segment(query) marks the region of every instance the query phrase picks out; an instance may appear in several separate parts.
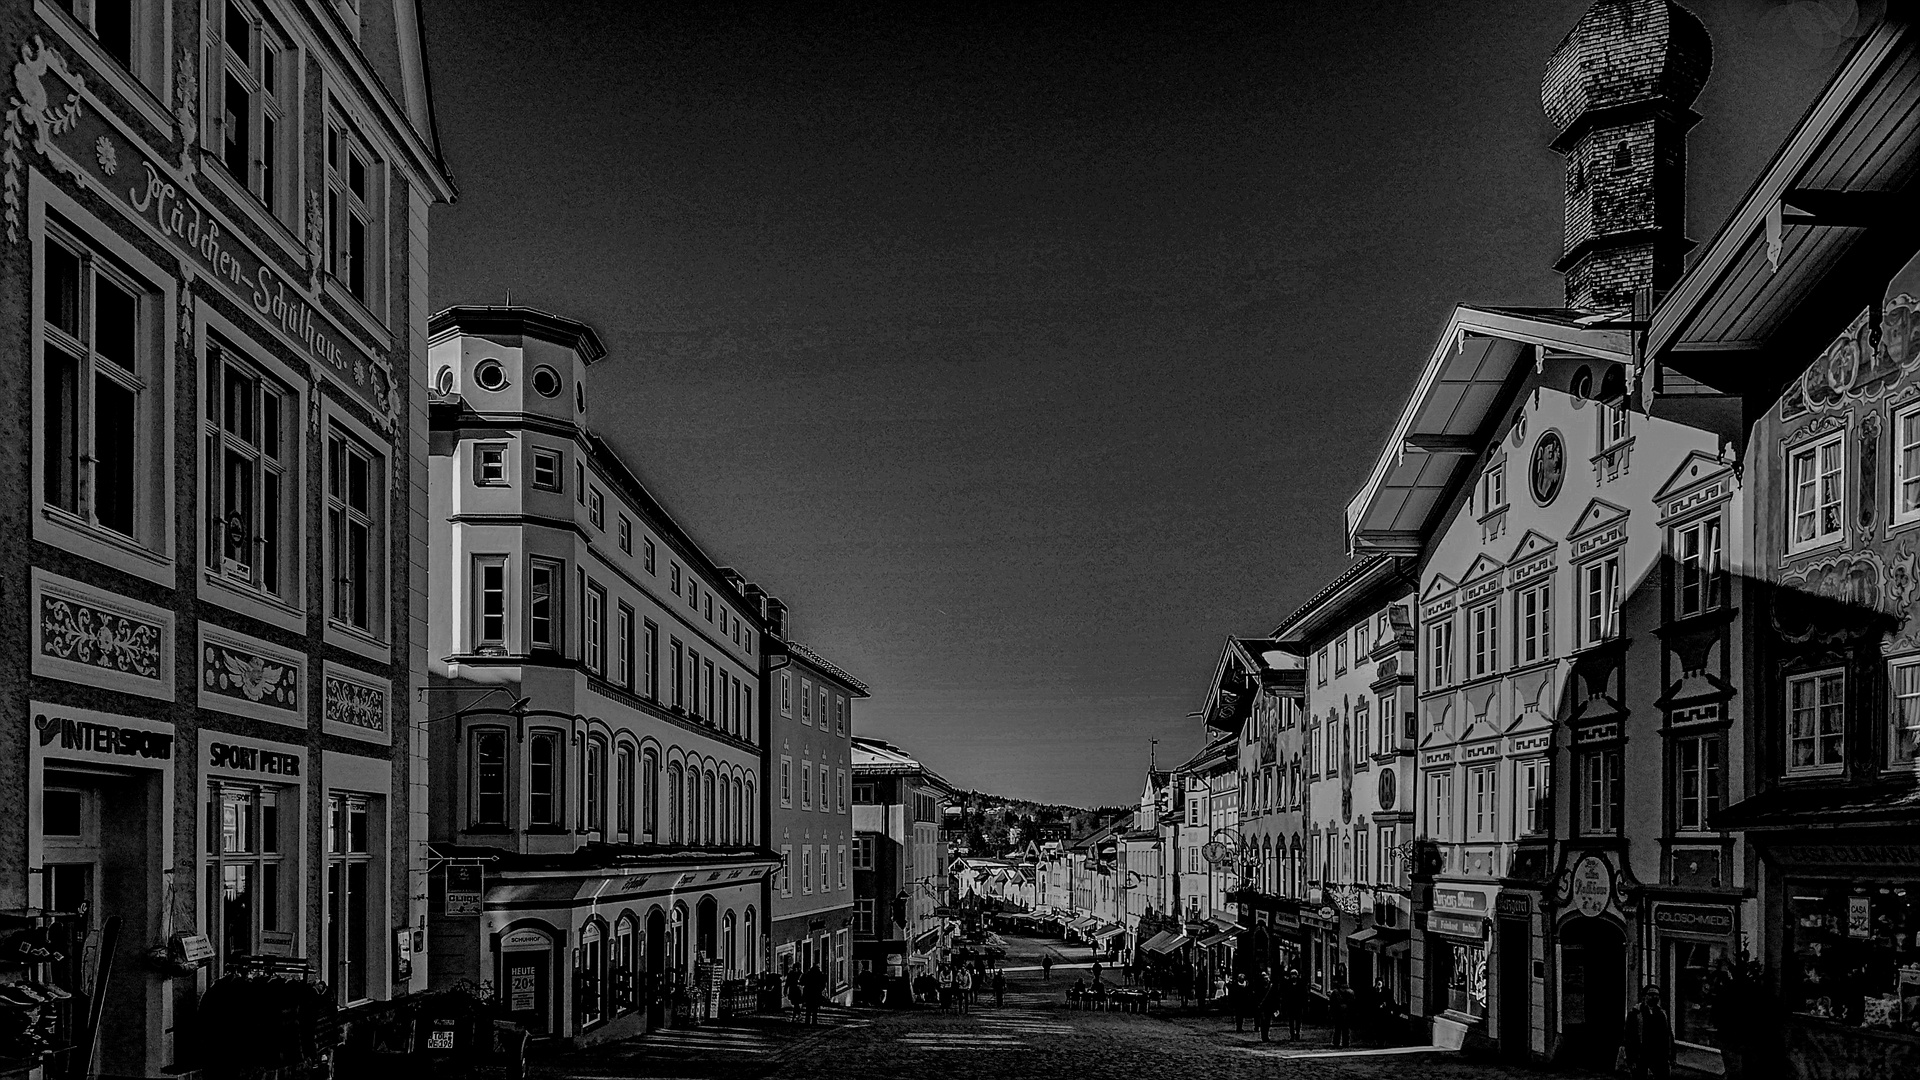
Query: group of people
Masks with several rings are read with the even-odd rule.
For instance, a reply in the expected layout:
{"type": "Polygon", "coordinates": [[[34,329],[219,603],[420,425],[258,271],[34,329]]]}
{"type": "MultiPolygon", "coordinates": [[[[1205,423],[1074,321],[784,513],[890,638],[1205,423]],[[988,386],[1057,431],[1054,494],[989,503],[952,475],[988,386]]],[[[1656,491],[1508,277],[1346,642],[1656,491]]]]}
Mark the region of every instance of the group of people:
{"type": "Polygon", "coordinates": [[[788,968],[784,982],[785,995],[795,1021],[816,1025],[819,1010],[825,998],[828,977],[816,961],[802,971],[797,968],[788,968]]]}
{"type": "MultiPolygon", "coordinates": [[[[1229,1007],[1234,1014],[1236,1031],[1244,1031],[1246,1023],[1251,1020],[1262,1041],[1269,1041],[1271,1030],[1277,1019],[1286,1023],[1290,1039],[1297,1040],[1311,996],[1310,981],[1297,965],[1274,972],[1262,967],[1235,975],[1229,988],[1229,1007]]],[[[1377,981],[1365,997],[1353,988],[1346,967],[1337,967],[1327,997],[1327,1010],[1334,1047],[1351,1047],[1355,1026],[1366,1026],[1391,1009],[1392,998],[1384,984],[1377,981]]]]}
{"type": "Polygon", "coordinates": [[[989,970],[983,958],[942,966],[937,972],[924,974],[914,980],[914,997],[921,1003],[936,1003],[951,1011],[968,1012],[986,993],[992,992],[995,1006],[1003,1005],[1007,982],[1004,972],[998,967],[989,970]]]}

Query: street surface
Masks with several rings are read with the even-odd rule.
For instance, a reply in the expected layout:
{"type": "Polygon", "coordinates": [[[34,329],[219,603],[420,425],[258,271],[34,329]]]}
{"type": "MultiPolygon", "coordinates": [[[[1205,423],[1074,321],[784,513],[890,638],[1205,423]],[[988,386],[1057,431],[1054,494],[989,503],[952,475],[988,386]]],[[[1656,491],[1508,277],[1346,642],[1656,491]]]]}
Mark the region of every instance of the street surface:
{"type": "Polygon", "coordinates": [[[1207,1080],[1400,1077],[1537,1078],[1539,1072],[1476,1061],[1422,1047],[1373,1048],[1358,1040],[1351,1050],[1335,1051],[1326,1027],[1303,1026],[1299,1042],[1288,1041],[1284,1025],[1274,1028],[1274,1041],[1262,1045],[1256,1031],[1235,1032],[1231,1016],[1092,1012],[1067,1008],[1064,993],[1077,977],[1088,978],[1089,950],[1064,943],[1003,935],[1011,950],[1006,962],[1009,986],[1004,1005],[995,1006],[989,993],[968,1013],[948,1013],[933,1005],[905,1011],[837,1008],[822,1011],[820,1026],[810,1028],[785,1017],[762,1016],[686,1031],[664,1031],[609,1046],[537,1060],[532,1075],[542,1080],[632,1077],[650,1080],[851,1080],[934,1077],[1135,1080],[1173,1075],[1206,1076],[1207,1080]],[[1043,981],[1037,960],[1047,951],[1056,957],[1051,979],[1043,981]]]}

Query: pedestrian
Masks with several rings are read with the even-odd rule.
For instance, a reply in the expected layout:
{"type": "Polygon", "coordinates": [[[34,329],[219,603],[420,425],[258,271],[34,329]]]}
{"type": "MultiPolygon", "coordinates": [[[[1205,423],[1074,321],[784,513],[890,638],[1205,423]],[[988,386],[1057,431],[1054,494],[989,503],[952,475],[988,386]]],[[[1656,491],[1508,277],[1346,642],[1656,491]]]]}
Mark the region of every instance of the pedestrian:
{"type": "Polygon", "coordinates": [[[1330,1014],[1332,1022],[1334,1047],[1343,1048],[1351,1045],[1351,1026],[1355,1000],[1354,992],[1348,984],[1346,968],[1336,968],[1334,983],[1329,996],[1330,1014]]]}
{"type": "Polygon", "coordinates": [[[1264,969],[1256,967],[1246,976],[1244,990],[1245,1008],[1253,1022],[1255,1029],[1264,1031],[1263,1010],[1268,987],[1268,982],[1264,969]]]}
{"type": "Polygon", "coordinates": [[[1102,966],[1097,959],[1091,964],[1091,971],[1092,979],[1097,983],[1100,979],[1102,970],[1102,966]]]}
{"type": "Polygon", "coordinates": [[[1228,989],[1228,1005],[1235,1018],[1235,1032],[1244,1032],[1244,1026],[1249,1010],[1248,1004],[1247,981],[1244,973],[1234,973],[1228,989]]]}
{"type": "Polygon", "coordinates": [[[1043,981],[1050,981],[1050,974],[1053,963],[1052,954],[1043,954],[1041,961],[1041,969],[1043,973],[1043,981]]]}
{"type": "Polygon", "coordinates": [[[803,997],[807,1024],[812,1025],[817,1023],[817,1016],[825,995],[827,978],[817,961],[810,966],[802,977],[803,997]]]}
{"type": "Polygon", "coordinates": [[[974,982],[972,974],[963,963],[959,968],[956,978],[956,993],[960,1006],[960,1012],[965,1013],[969,1012],[969,1002],[974,989],[974,982]]]}
{"type": "Polygon", "coordinates": [[[1007,982],[1003,971],[996,967],[992,979],[992,988],[996,1007],[1003,1006],[1007,982]]]}
{"type": "Polygon", "coordinates": [[[1632,1080],[1667,1080],[1673,1053],[1673,1040],[1671,1020],[1663,1005],[1662,993],[1657,986],[1649,984],[1642,990],[1640,1002],[1628,1015],[1623,1031],[1621,1052],[1630,1068],[1632,1080]]]}
{"type": "Polygon", "coordinates": [[[1277,975],[1272,977],[1263,977],[1264,989],[1257,1013],[1257,1022],[1262,1042],[1269,1041],[1271,1027],[1275,1014],[1283,1006],[1282,999],[1285,993],[1285,980],[1277,975]]]}
{"type": "Polygon", "coordinates": [[[1286,976],[1285,1002],[1287,1010],[1291,1041],[1298,1041],[1307,998],[1307,989],[1304,973],[1296,966],[1289,969],[1286,976]]]}
{"type": "Polygon", "coordinates": [[[785,993],[789,1006],[792,1010],[794,1019],[798,1021],[802,1016],[803,1001],[802,988],[799,968],[790,966],[787,970],[785,977],[785,993]]]}

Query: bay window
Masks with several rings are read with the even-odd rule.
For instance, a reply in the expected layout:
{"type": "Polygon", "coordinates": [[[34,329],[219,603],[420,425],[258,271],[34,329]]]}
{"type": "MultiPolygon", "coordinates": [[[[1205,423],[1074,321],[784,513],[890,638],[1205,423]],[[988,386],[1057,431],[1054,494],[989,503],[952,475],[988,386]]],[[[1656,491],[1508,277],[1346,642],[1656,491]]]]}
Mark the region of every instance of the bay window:
{"type": "Polygon", "coordinates": [[[529,640],[532,650],[559,652],[562,646],[560,630],[563,624],[564,611],[562,590],[565,582],[565,565],[557,560],[535,557],[528,560],[528,598],[529,640]]]}
{"type": "Polygon", "coordinates": [[[534,828],[554,828],[560,826],[560,770],[562,761],[559,736],[552,733],[538,733],[529,737],[527,743],[528,790],[528,824],[534,828]]]}
{"type": "Polygon", "coordinates": [[[1787,774],[1791,775],[1816,775],[1837,773],[1842,769],[1844,748],[1845,680],[1842,669],[1830,670],[1788,678],[1787,774]]]}
{"type": "Polygon", "coordinates": [[[474,560],[474,586],[475,606],[474,645],[475,651],[504,651],[506,644],[507,611],[506,600],[506,557],[495,555],[475,555],[474,560]]]}

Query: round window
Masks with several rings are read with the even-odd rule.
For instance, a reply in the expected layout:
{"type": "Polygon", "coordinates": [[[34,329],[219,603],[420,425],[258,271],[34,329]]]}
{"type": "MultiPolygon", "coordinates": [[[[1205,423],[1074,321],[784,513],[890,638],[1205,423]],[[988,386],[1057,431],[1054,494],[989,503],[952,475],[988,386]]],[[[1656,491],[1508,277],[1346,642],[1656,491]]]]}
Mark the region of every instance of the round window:
{"type": "Polygon", "coordinates": [[[556,371],[550,367],[542,366],[535,369],[532,378],[532,384],[537,393],[545,397],[555,397],[561,392],[562,386],[560,377],[556,371]]]}
{"type": "Polygon", "coordinates": [[[497,360],[487,360],[476,366],[474,373],[475,383],[483,389],[496,392],[507,385],[507,378],[505,369],[497,360]]]}
{"type": "Polygon", "coordinates": [[[582,386],[576,383],[576,390],[575,394],[577,411],[584,413],[585,409],[584,391],[582,386]]]}
{"type": "Polygon", "coordinates": [[[436,390],[443,395],[447,395],[453,393],[455,382],[455,374],[450,367],[441,369],[436,380],[436,390]]]}

